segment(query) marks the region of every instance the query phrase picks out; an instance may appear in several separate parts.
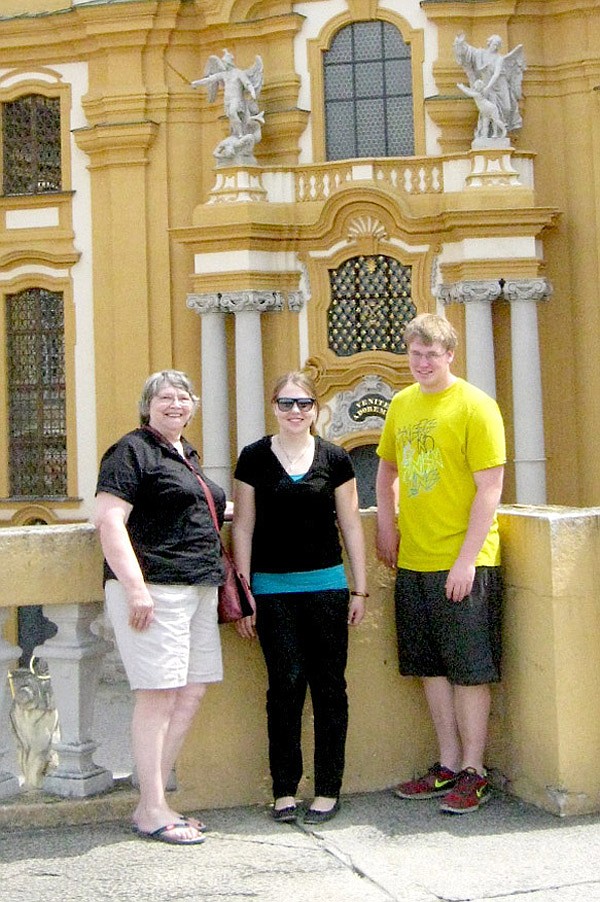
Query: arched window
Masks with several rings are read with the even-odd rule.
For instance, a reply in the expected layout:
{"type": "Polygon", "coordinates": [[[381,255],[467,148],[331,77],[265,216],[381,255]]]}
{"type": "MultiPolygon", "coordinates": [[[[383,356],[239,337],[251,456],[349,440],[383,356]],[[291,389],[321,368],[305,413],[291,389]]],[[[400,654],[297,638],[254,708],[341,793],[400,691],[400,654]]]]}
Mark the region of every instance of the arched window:
{"type": "Polygon", "coordinates": [[[393,25],[385,21],[356,22],[344,27],[334,37],[329,50],[324,53],[324,77],[326,132],[326,159],[331,160],[367,157],[409,156],[414,154],[414,132],[413,97],[410,46],[405,43],[399,30],[393,25]]]}
{"type": "Polygon", "coordinates": [[[328,346],[339,357],[351,356],[362,351],[386,351],[397,354],[406,353],[403,337],[405,327],[417,312],[411,298],[412,267],[385,255],[362,255],[346,260],[338,267],[329,271],[331,294],[331,302],[328,309],[328,346]]]}
{"type": "Polygon", "coordinates": [[[61,191],[61,144],[60,99],[32,94],[2,104],[3,189],[3,195],[32,195],[61,191]]]}
{"type": "Polygon", "coordinates": [[[11,497],[63,497],[67,495],[66,399],[64,332],[64,307],[62,293],[39,288],[30,288],[6,297],[6,329],[8,386],[9,478],[11,497]]]}

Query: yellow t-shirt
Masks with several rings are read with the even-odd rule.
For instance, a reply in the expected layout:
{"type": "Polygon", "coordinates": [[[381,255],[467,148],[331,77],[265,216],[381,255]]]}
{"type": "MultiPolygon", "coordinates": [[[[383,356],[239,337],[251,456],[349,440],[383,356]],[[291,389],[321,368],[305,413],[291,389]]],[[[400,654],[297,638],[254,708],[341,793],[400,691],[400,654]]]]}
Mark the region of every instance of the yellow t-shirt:
{"type": "MultiPolygon", "coordinates": [[[[454,564],[463,542],[476,489],[472,473],[505,464],[505,441],[503,421],[497,403],[484,392],[459,377],[454,383],[442,392],[425,394],[416,383],[397,393],[391,401],[377,451],[380,457],[397,465],[399,478],[399,529],[401,538],[398,561],[399,567],[419,571],[449,570],[454,564]]],[[[496,517],[476,561],[477,566],[497,566],[500,562],[498,526],[496,517]]]]}

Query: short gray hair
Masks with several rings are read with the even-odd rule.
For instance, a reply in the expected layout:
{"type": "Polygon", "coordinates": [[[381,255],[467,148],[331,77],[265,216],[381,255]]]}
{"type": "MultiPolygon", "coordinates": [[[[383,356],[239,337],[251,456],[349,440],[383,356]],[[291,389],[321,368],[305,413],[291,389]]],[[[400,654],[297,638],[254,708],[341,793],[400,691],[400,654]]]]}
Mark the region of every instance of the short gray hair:
{"type": "Polygon", "coordinates": [[[140,424],[143,426],[149,423],[151,401],[156,397],[166,384],[188,393],[194,404],[192,414],[196,411],[199,404],[199,399],[195,394],[190,378],[183,372],[175,370],[162,370],[154,373],[148,377],[143,387],[139,403],[140,424]]]}

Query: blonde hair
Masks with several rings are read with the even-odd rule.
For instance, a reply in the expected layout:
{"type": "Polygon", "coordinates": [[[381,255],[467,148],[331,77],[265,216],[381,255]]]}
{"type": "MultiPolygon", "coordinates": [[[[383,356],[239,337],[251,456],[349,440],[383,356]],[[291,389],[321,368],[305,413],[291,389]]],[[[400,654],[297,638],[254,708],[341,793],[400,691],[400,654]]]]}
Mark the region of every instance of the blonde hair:
{"type": "Polygon", "coordinates": [[[403,338],[407,347],[413,340],[418,340],[429,346],[438,341],[446,351],[454,351],[458,343],[458,336],[451,323],[444,317],[434,314],[427,313],[416,316],[406,327],[403,338]]]}
{"type": "Polygon", "coordinates": [[[306,373],[302,371],[290,371],[279,377],[274,384],[271,395],[271,403],[275,403],[285,385],[289,383],[293,384],[307,393],[307,397],[314,399],[316,414],[311,425],[311,434],[316,435],[315,422],[318,417],[320,409],[316,386],[312,378],[306,373]]]}

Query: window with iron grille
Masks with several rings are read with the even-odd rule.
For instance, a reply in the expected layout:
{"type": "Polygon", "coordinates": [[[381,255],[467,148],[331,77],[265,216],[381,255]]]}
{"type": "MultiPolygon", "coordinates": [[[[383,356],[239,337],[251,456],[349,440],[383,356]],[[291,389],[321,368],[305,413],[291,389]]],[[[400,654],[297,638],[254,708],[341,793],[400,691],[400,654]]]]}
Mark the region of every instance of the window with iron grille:
{"type": "Polygon", "coordinates": [[[407,353],[403,338],[405,326],[416,316],[416,309],[411,299],[411,283],[412,267],[384,255],[352,257],[336,269],[330,270],[331,302],[328,311],[328,346],[337,356],[344,357],[364,351],[386,351],[397,354],[407,353]]]}
{"type": "Polygon", "coordinates": [[[11,497],[63,497],[67,495],[66,402],[64,336],[64,309],[62,293],[55,293],[42,288],[31,288],[6,297],[6,319],[9,433],[9,471],[10,493],[11,497]]]}
{"type": "Polygon", "coordinates": [[[3,180],[3,195],[32,195],[61,191],[61,152],[60,99],[33,94],[2,104],[3,180]]]}
{"type": "Polygon", "coordinates": [[[409,156],[414,154],[414,127],[410,46],[405,43],[399,30],[390,23],[382,21],[352,23],[341,29],[334,38],[328,51],[324,52],[324,82],[326,130],[326,159],[331,160],[367,157],[409,156]]]}

